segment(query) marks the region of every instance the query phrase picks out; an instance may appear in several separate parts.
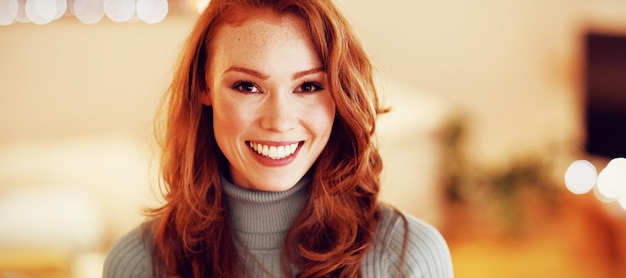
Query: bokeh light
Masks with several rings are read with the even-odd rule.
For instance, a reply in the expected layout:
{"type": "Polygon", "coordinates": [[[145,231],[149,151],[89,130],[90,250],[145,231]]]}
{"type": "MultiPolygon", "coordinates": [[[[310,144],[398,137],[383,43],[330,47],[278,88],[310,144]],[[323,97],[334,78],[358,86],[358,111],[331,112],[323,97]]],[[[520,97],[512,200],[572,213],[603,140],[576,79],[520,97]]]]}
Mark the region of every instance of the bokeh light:
{"type": "Polygon", "coordinates": [[[565,174],[565,182],[566,186],[572,193],[579,194],[583,194],[589,192],[594,186],[596,182],[597,178],[597,172],[595,167],[589,161],[585,160],[577,160],[572,163],[568,168],[565,174]]]}
{"type": "Polygon", "coordinates": [[[66,0],[56,0],[56,13],[53,18],[53,20],[59,19],[59,18],[65,14],[68,8],[68,1],[66,0]]]}
{"type": "Polygon", "coordinates": [[[0,25],[4,26],[9,25],[14,21],[16,17],[18,12],[19,4],[17,0],[0,0],[0,25]]]}
{"type": "Polygon", "coordinates": [[[167,0],[137,0],[136,8],[137,14],[141,20],[147,23],[152,24],[160,22],[165,18],[168,12],[168,5],[167,0]]]}
{"type": "Polygon", "coordinates": [[[595,197],[600,201],[604,203],[611,203],[615,201],[614,199],[608,198],[600,193],[598,186],[595,186],[592,190],[595,197]]]}
{"type": "Polygon", "coordinates": [[[135,12],[136,8],[136,4],[135,0],[104,0],[104,11],[108,18],[115,22],[122,22],[130,20],[133,16],[135,12]]]}
{"type": "MultiPolygon", "coordinates": [[[[112,21],[117,22],[133,22],[142,21],[149,24],[159,23],[165,19],[170,10],[170,0],[0,0],[0,26],[7,26],[17,22],[22,23],[27,23],[32,22],[39,25],[47,24],[64,16],[73,16],[83,23],[88,24],[94,24],[100,22],[105,15],[112,21]]],[[[190,12],[201,12],[208,6],[209,0],[186,0],[185,3],[190,12]]],[[[181,7],[174,10],[178,11],[181,7]]]]}
{"type": "Polygon", "coordinates": [[[96,23],[100,21],[104,15],[104,6],[102,0],[75,0],[73,8],[73,11],[76,17],[82,22],[86,24],[92,24],[96,23]]]}
{"type": "Polygon", "coordinates": [[[599,193],[608,198],[615,200],[626,197],[626,158],[614,158],[607,164],[606,168],[602,170],[598,176],[598,182],[597,184],[599,193]]]}
{"type": "Polygon", "coordinates": [[[27,16],[33,23],[41,25],[42,24],[46,24],[53,20],[57,12],[57,8],[56,1],[44,0],[28,0],[25,4],[25,11],[27,16]]]}
{"type": "Polygon", "coordinates": [[[612,201],[616,200],[618,196],[618,192],[606,181],[606,168],[602,170],[601,170],[598,176],[597,182],[598,192],[601,196],[612,201]]]}

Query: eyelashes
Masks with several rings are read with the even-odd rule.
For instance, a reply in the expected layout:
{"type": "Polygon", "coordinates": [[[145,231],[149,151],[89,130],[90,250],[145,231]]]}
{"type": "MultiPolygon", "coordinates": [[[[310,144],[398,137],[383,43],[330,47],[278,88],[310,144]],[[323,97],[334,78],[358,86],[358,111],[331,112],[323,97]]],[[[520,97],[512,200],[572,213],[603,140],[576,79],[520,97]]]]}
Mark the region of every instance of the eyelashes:
{"type": "Polygon", "coordinates": [[[236,90],[243,93],[260,93],[261,91],[259,87],[254,83],[250,81],[237,81],[232,85],[232,89],[236,90]]]}
{"type": "Polygon", "coordinates": [[[304,83],[300,85],[296,91],[298,92],[305,93],[313,93],[318,91],[322,91],[324,88],[317,82],[304,82],[304,83]]]}
{"type": "MultiPolygon", "coordinates": [[[[240,80],[234,83],[231,88],[242,93],[248,94],[257,93],[263,93],[263,91],[258,85],[251,81],[240,80]]],[[[319,82],[311,81],[307,81],[299,85],[294,91],[294,93],[313,93],[324,90],[324,88],[319,82]]]]}

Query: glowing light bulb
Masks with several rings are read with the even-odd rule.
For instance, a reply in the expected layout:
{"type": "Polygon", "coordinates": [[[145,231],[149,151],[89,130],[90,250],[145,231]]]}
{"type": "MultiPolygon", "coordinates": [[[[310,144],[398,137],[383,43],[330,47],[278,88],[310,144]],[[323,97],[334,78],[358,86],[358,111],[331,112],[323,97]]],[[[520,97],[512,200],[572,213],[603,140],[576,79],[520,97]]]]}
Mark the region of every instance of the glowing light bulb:
{"type": "Polygon", "coordinates": [[[130,20],[134,14],[136,9],[136,5],[135,0],[104,0],[104,10],[107,17],[113,21],[118,22],[122,22],[130,20]]]}
{"type": "Polygon", "coordinates": [[[615,158],[610,161],[606,167],[607,172],[606,181],[610,186],[614,188],[617,193],[618,198],[622,198],[626,197],[626,158],[621,157],[619,158],[615,158]]]}
{"type": "Polygon", "coordinates": [[[67,0],[56,0],[56,12],[53,18],[53,20],[59,19],[60,17],[64,15],[67,10],[67,4],[68,6],[67,0]]]}
{"type": "Polygon", "coordinates": [[[626,158],[615,158],[610,161],[606,167],[606,168],[601,171],[598,177],[598,189],[601,194],[606,197],[614,200],[622,198],[626,198],[626,158]]]}
{"type": "Polygon", "coordinates": [[[600,194],[599,187],[597,186],[595,186],[592,191],[593,191],[594,196],[600,201],[604,203],[610,203],[615,201],[615,200],[608,198],[601,193],[600,194]]]}
{"type": "Polygon", "coordinates": [[[14,22],[18,13],[19,5],[19,4],[17,0],[0,0],[0,25],[4,26],[9,25],[14,22]]]}
{"type": "Polygon", "coordinates": [[[42,0],[27,0],[25,6],[25,11],[27,16],[33,23],[41,25],[42,24],[46,24],[53,20],[56,13],[57,9],[56,1],[42,0]]]}
{"type": "Polygon", "coordinates": [[[577,160],[572,163],[568,168],[565,174],[565,182],[566,186],[572,193],[579,194],[583,194],[588,192],[592,189],[596,182],[597,178],[597,172],[595,167],[589,161],[585,160],[577,160]]]}
{"type": "Polygon", "coordinates": [[[602,169],[598,175],[597,184],[598,189],[598,193],[604,198],[613,201],[616,199],[618,195],[615,189],[611,187],[611,185],[607,183],[606,178],[606,169],[602,169]]]}
{"type": "Polygon", "coordinates": [[[102,0],[75,0],[73,8],[73,11],[76,17],[82,22],[86,24],[92,24],[96,23],[100,21],[104,15],[104,6],[102,0]]]}
{"type": "Polygon", "coordinates": [[[168,5],[167,0],[137,0],[136,8],[137,14],[141,20],[147,23],[152,24],[160,22],[164,19],[168,12],[168,5]]]}

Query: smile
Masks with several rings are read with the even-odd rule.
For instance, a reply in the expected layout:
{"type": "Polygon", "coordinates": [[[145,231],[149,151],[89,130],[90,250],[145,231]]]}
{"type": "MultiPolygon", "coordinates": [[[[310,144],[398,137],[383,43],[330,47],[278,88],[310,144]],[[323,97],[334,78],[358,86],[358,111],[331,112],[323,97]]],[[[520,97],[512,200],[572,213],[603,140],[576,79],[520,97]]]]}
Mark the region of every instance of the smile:
{"type": "Polygon", "coordinates": [[[286,158],[291,156],[295,153],[299,146],[299,143],[295,143],[277,146],[271,145],[267,145],[259,143],[248,141],[248,144],[251,149],[260,155],[261,155],[270,159],[277,160],[286,158]]]}

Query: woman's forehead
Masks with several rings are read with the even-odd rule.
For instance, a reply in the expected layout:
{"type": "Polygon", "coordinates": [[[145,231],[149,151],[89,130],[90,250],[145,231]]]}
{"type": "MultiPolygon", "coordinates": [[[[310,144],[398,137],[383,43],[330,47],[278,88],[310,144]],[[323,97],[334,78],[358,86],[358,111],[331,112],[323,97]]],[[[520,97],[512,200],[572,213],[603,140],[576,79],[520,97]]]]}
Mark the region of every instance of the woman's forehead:
{"type": "Polygon", "coordinates": [[[241,43],[251,39],[260,40],[259,43],[268,43],[268,40],[285,40],[289,39],[310,40],[310,37],[306,28],[306,24],[303,19],[292,15],[283,15],[279,16],[271,14],[255,17],[249,17],[248,19],[237,24],[223,24],[218,31],[215,44],[226,43],[241,43]]]}
{"type": "Polygon", "coordinates": [[[237,25],[225,24],[218,30],[213,42],[211,69],[215,71],[214,74],[220,75],[222,71],[234,66],[254,69],[267,74],[292,71],[296,72],[321,67],[321,62],[308,31],[306,24],[302,18],[292,15],[265,14],[259,17],[251,17],[237,25]]]}

